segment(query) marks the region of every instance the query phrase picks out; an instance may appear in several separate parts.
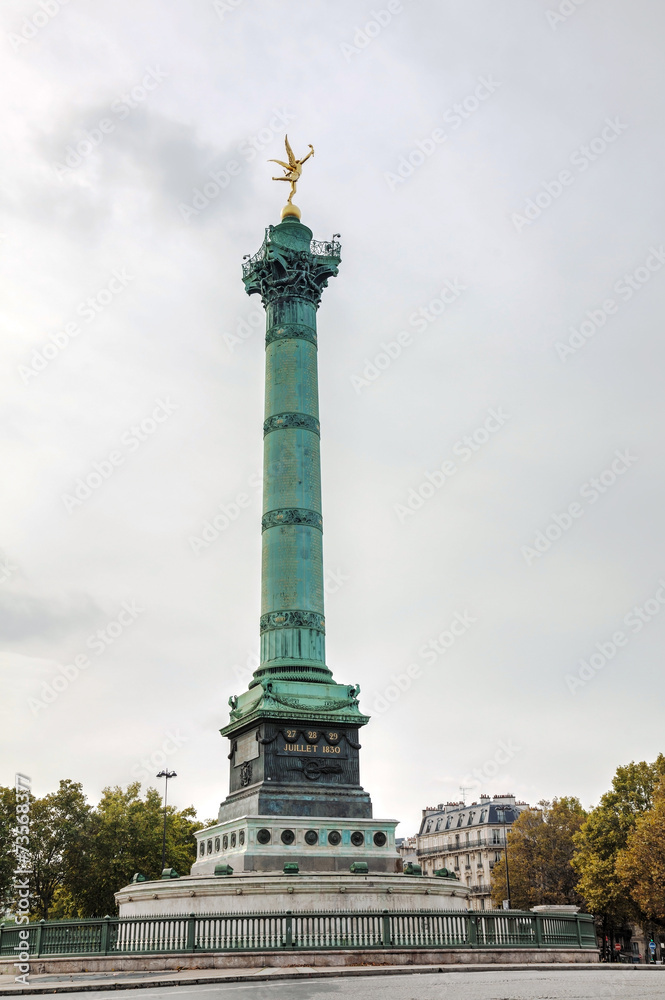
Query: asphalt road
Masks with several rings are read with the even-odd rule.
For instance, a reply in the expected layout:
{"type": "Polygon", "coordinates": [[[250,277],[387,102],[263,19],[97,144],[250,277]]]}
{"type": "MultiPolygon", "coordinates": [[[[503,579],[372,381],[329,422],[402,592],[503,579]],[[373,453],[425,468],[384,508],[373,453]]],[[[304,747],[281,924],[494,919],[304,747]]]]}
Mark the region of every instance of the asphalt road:
{"type": "MultiPolygon", "coordinates": [[[[313,981],[285,981],[251,984],[188,985],[159,988],[145,988],[129,994],[134,1000],[253,1000],[623,1000],[650,1000],[665,997],[665,973],[655,969],[601,969],[590,970],[533,971],[426,974],[313,981]]],[[[108,992],[67,993],[67,1000],[110,1000],[113,995],[108,992]]]]}

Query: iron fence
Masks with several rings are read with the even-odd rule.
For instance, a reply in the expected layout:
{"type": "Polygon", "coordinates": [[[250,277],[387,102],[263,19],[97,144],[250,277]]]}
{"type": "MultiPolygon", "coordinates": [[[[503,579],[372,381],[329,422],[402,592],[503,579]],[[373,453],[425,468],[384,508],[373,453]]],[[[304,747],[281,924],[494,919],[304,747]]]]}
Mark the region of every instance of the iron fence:
{"type": "Polygon", "coordinates": [[[435,912],[381,912],[289,914],[221,914],[125,918],[109,917],[94,919],[31,923],[25,927],[0,925],[0,957],[11,957],[26,944],[18,932],[28,930],[29,957],[152,954],[207,952],[401,948],[505,948],[514,947],[593,948],[597,946],[593,917],[585,914],[552,915],[518,911],[439,911],[435,912]]]}

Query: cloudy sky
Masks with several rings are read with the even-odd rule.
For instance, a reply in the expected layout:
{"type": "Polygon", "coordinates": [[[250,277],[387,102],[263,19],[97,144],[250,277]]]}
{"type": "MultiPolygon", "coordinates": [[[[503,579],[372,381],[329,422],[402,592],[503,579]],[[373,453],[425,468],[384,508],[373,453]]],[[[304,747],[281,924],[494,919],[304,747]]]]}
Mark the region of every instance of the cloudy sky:
{"type": "Polygon", "coordinates": [[[0,265],[3,313],[0,623],[0,784],[22,770],[42,795],[64,778],[80,779],[93,802],[104,788],[174,767],[173,801],[211,818],[227,791],[227,747],[217,732],[228,719],[228,697],[245,689],[258,649],[263,367],[260,302],[247,298],[239,276],[242,255],[257,251],[266,225],[277,222],[287,187],[270,181],[286,130],[298,156],[314,145],[296,197],[316,238],[342,233],[343,263],[324,296],[319,319],[328,661],[338,681],[362,685],[361,706],[374,717],[363,735],[362,777],[378,816],[400,818],[400,833],[414,833],[423,806],[509,791],[528,801],[573,793],[589,806],[607,788],[616,765],[663,751],[662,653],[665,629],[663,333],[665,294],[663,10],[659,0],[416,0],[364,6],[350,0],[140,0],[4,0],[1,11],[3,103],[0,265]]]}

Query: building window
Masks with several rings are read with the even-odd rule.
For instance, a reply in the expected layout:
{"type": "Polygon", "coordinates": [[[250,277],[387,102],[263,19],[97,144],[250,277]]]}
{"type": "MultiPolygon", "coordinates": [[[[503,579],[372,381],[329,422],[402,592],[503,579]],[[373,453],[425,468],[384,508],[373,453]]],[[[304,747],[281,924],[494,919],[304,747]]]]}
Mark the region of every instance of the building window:
{"type": "Polygon", "coordinates": [[[483,824],[486,820],[487,814],[487,810],[482,810],[481,813],[479,822],[483,824]]]}
{"type": "Polygon", "coordinates": [[[501,861],[502,856],[500,851],[496,851],[494,855],[494,859],[495,863],[497,863],[501,861]]]}
{"type": "Polygon", "coordinates": [[[455,846],[456,848],[459,847],[459,834],[456,834],[455,837],[455,846]]]}
{"type": "Polygon", "coordinates": [[[466,833],[465,836],[465,841],[466,845],[469,845],[470,840],[469,833],[466,833]]]}
{"type": "Polygon", "coordinates": [[[492,842],[493,844],[497,844],[501,843],[500,835],[500,831],[493,828],[492,833],[492,842]]]}

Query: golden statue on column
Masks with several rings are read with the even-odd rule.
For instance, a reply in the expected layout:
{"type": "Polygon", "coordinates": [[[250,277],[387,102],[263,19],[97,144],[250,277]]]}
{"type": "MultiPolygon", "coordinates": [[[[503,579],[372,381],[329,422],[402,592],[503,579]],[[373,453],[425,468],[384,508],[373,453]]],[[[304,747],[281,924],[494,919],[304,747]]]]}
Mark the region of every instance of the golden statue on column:
{"type": "Polygon", "coordinates": [[[271,159],[267,162],[274,162],[283,167],[285,172],[284,176],[271,178],[277,181],[285,181],[290,182],[291,188],[289,196],[287,200],[287,204],[282,211],[282,218],[288,215],[294,215],[299,219],[301,214],[299,209],[293,204],[292,200],[296,190],[296,186],[302,172],[302,166],[310,157],[314,155],[314,147],[308,143],[310,151],[303,159],[297,159],[294,154],[288,140],[288,136],[285,136],[285,146],[288,159],[288,163],[275,159],[271,159]]]}

